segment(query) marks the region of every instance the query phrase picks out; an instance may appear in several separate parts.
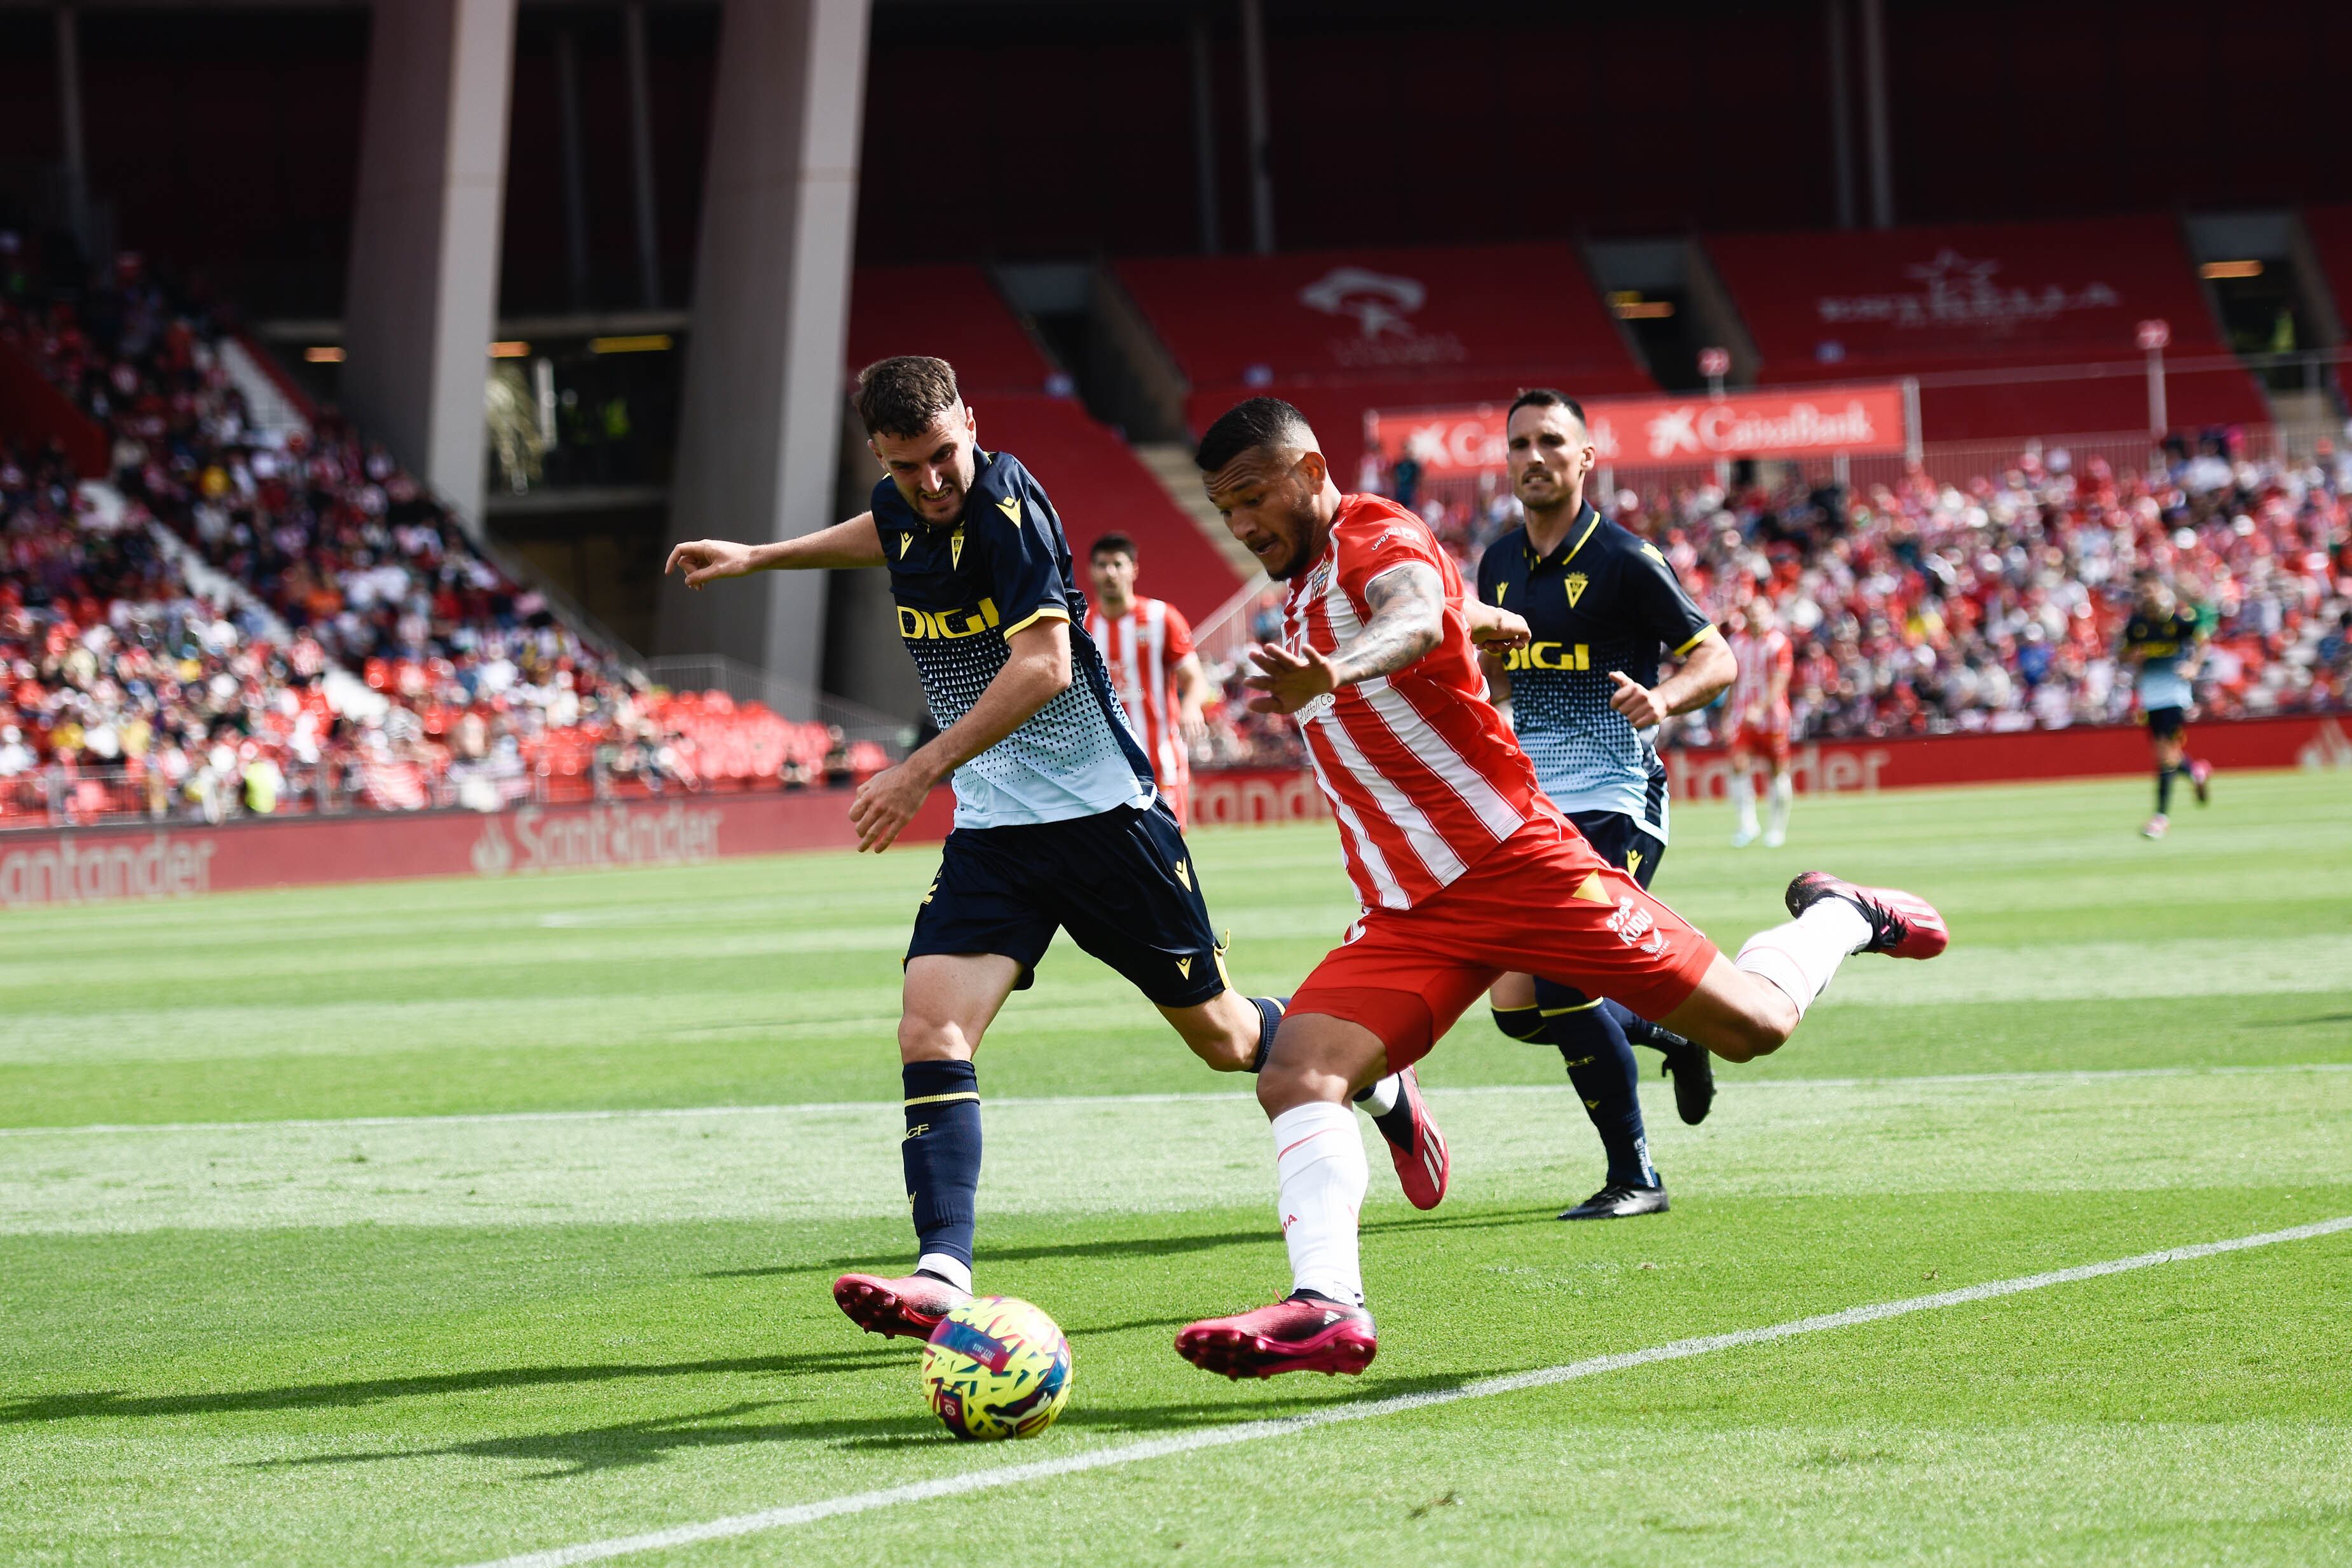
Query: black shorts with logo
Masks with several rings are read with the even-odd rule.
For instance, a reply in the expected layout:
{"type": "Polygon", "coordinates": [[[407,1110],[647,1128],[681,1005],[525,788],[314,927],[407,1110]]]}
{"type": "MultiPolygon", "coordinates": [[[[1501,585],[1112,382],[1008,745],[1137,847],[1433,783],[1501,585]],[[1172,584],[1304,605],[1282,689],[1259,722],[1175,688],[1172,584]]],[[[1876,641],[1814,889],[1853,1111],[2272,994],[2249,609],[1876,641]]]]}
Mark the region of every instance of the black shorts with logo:
{"type": "MultiPolygon", "coordinates": [[[[1644,829],[1637,819],[1621,812],[1585,811],[1570,813],[1570,819],[1602,859],[1630,873],[1643,889],[1648,888],[1665,851],[1666,845],[1644,829]]],[[[1548,1014],[1591,1007],[1592,999],[1578,988],[1536,977],[1537,1004],[1548,1014]]]]}
{"type": "Polygon", "coordinates": [[[951,831],[944,844],[940,869],[918,912],[908,956],[992,954],[1012,957],[1024,967],[1015,988],[1027,988],[1057,929],[1066,930],[1078,946],[1121,974],[1155,1005],[1185,1008],[1208,1001],[1227,988],[1219,948],[1187,846],[1167,805],[1156,801],[1149,810],[1129,807],[1056,822],[951,831]]]}

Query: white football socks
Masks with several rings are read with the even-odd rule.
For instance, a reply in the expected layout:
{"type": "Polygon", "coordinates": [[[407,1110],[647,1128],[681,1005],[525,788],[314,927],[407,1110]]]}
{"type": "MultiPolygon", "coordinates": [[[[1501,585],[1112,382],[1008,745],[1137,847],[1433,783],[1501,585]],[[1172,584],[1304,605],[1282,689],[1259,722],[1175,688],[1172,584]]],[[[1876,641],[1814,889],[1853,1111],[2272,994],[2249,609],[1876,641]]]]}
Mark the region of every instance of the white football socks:
{"type": "Polygon", "coordinates": [[[1769,981],[1790,997],[1800,1016],[1825,990],[1844,957],[1862,949],[1873,936],[1871,923],[1853,904],[1841,897],[1827,897],[1811,905],[1800,918],[1756,934],[1743,945],[1734,961],[1736,967],[1769,981]]]}
{"type": "Polygon", "coordinates": [[[1369,1167],[1360,1125],[1349,1106],[1318,1100],[1279,1114],[1271,1123],[1278,1176],[1278,1211],[1294,1277],[1294,1289],[1308,1291],[1340,1302],[1360,1305],[1363,1301],[1359,1249],[1358,1218],[1369,1181],[1369,1167]]]}
{"type": "Polygon", "coordinates": [[[915,1264],[917,1271],[929,1272],[945,1281],[958,1290],[970,1295],[971,1288],[971,1271],[970,1267],[952,1256],[942,1253],[923,1253],[915,1264]]]}
{"type": "Polygon", "coordinates": [[[1356,1097],[1352,1103],[1376,1117],[1384,1115],[1395,1108],[1402,1096],[1402,1074],[1392,1073],[1380,1079],[1356,1097]]]}
{"type": "Polygon", "coordinates": [[[1744,769],[1733,771],[1726,789],[1738,812],[1738,830],[1741,834],[1753,837],[1759,830],[1753,779],[1751,773],[1744,769]]]}
{"type": "Polygon", "coordinates": [[[1793,780],[1790,774],[1783,772],[1772,778],[1768,786],[1767,822],[1769,836],[1777,840],[1784,838],[1790,813],[1793,791],[1793,780]]]}

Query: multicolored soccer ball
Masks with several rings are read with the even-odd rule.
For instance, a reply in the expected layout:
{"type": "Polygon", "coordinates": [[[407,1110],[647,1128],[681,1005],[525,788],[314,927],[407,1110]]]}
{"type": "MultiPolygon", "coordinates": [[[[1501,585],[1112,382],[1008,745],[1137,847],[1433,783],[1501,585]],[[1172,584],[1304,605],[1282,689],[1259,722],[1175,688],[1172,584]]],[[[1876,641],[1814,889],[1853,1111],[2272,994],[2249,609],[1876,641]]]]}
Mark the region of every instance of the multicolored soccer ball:
{"type": "Polygon", "coordinates": [[[1040,1309],[1017,1298],[975,1297],[950,1312],[932,1332],[924,1352],[921,1375],[930,1407],[956,1438],[973,1440],[1033,1437],[1051,1427],[1068,1401],[1073,1374],[1072,1351],[1058,1326],[1040,1309]]]}

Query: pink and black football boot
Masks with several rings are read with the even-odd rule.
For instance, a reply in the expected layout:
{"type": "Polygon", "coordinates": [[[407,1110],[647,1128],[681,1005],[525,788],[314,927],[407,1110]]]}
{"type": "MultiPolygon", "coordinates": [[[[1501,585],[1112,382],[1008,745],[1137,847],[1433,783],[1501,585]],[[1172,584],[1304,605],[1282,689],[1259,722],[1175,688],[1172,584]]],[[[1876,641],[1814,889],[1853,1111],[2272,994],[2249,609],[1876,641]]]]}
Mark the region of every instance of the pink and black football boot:
{"type": "Polygon", "coordinates": [[[1902,890],[1869,887],[1850,883],[1823,872],[1806,872],[1794,878],[1786,891],[1785,904],[1793,917],[1827,897],[1842,898],[1858,908],[1871,925],[1872,936],[1862,951],[1882,952],[1893,956],[1925,960],[1941,954],[1948,945],[1948,932],[1941,914],[1923,899],[1902,890]]]}
{"type": "Polygon", "coordinates": [[[2190,759],[2187,765],[2196,803],[2200,806],[2210,805],[2210,781],[2213,771],[2210,762],[2200,759],[2190,759]]]}
{"type": "Polygon", "coordinates": [[[948,1312],[970,1299],[968,1293],[925,1273],[893,1279],[850,1272],[836,1279],[833,1288],[834,1300],[846,1316],[866,1331],[885,1335],[927,1339],[948,1312]]]}
{"type": "Polygon", "coordinates": [[[1403,1193],[1417,1209],[1428,1210],[1439,1206],[1446,1192],[1450,1164],[1445,1138],[1430,1113],[1419,1086],[1415,1070],[1409,1066],[1401,1072],[1401,1091],[1398,1103],[1391,1111],[1373,1119],[1387,1143],[1403,1193]]]}
{"type": "Polygon", "coordinates": [[[1328,1374],[1360,1374],[1375,1358],[1377,1346],[1374,1321],[1366,1310],[1301,1291],[1276,1303],[1240,1315],[1198,1322],[1180,1332],[1174,1344],[1179,1354],[1198,1367],[1235,1379],[1246,1376],[1266,1378],[1281,1373],[1318,1371],[1328,1374]]]}

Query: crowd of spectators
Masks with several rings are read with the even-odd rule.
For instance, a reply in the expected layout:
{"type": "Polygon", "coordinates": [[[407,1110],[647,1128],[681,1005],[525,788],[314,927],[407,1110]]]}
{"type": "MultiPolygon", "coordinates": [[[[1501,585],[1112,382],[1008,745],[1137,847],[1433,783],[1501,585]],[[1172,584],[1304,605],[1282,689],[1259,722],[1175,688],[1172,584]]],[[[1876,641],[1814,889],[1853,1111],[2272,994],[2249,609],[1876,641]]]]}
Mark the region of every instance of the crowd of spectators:
{"type": "MultiPolygon", "coordinates": [[[[2160,574],[2205,622],[2209,644],[2196,684],[2202,715],[2227,717],[2352,708],[2352,456],[2324,442],[2308,460],[2257,463],[2233,455],[2231,437],[2217,434],[2142,473],[2026,454],[2003,471],[1952,486],[1918,473],[1855,492],[1800,483],[1620,490],[1604,502],[1614,519],[1657,544],[1702,605],[1727,625],[1757,596],[1771,599],[1797,647],[1791,697],[1798,738],[1835,738],[2058,727],[2129,720],[2132,683],[2116,656],[2139,574],[2160,574]]],[[[1284,765],[1302,759],[1292,726],[1245,713],[1239,659],[1211,670],[1229,696],[1213,727],[1209,765],[1284,765]]],[[[1520,522],[1508,490],[1481,497],[1417,497],[1421,513],[1470,577],[1486,545],[1520,522]]],[[[1670,726],[1668,744],[1704,746],[1714,740],[1720,714],[1703,709],[1670,726]]],[[[1279,634],[1272,595],[1252,611],[1255,640],[1279,634]]]]}
{"type": "Polygon", "coordinates": [[[220,351],[221,330],[204,310],[177,302],[128,257],[99,286],[63,296],[32,291],[21,267],[0,277],[0,348],[32,364],[105,432],[109,482],[79,485],[61,452],[0,449],[0,817],[74,821],[131,810],[156,816],[463,804],[489,810],[508,801],[768,782],[790,787],[873,772],[887,761],[878,746],[712,695],[682,697],[656,691],[572,626],[538,593],[509,578],[388,455],[329,413],[302,430],[257,431],[220,351]]]}

